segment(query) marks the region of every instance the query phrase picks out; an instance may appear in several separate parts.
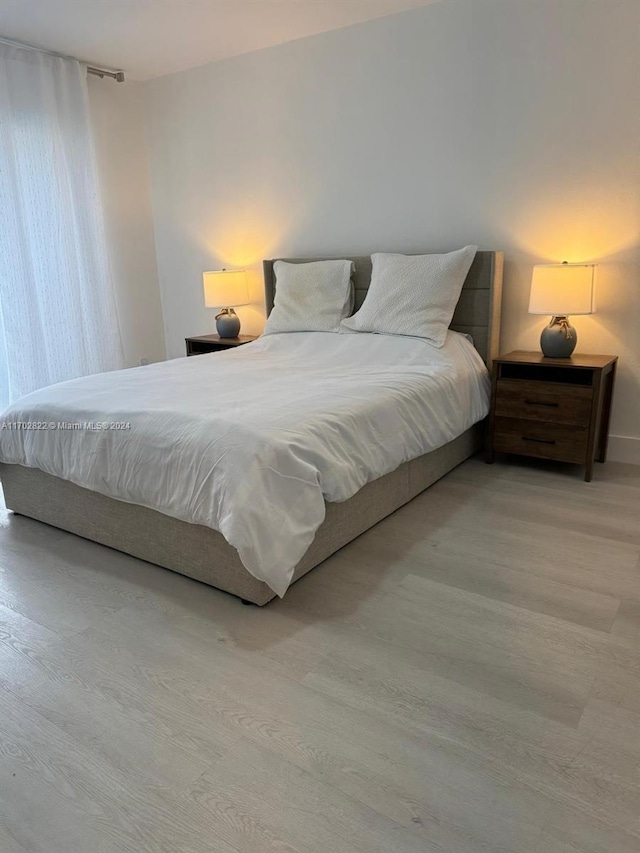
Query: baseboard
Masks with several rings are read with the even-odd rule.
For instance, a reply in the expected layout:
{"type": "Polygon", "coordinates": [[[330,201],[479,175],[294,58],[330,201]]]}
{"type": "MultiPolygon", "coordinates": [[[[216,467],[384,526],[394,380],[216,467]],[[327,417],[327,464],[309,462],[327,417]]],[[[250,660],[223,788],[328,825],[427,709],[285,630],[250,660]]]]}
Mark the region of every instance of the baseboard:
{"type": "Polygon", "coordinates": [[[607,458],[612,461],[623,462],[640,465],[640,437],[618,436],[610,435],[609,440],[607,458]]]}

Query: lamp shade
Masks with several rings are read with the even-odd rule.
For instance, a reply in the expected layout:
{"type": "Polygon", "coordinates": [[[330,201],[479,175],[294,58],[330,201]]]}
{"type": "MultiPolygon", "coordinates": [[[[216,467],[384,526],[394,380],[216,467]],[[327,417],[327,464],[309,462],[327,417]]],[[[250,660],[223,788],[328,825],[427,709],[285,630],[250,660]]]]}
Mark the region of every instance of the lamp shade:
{"type": "Polygon", "coordinates": [[[203,279],[205,306],[209,308],[215,308],[234,307],[248,304],[249,298],[245,270],[222,270],[203,272],[203,279]]]}
{"type": "Polygon", "coordinates": [[[529,313],[558,316],[589,314],[595,313],[595,264],[564,264],[534,265],[530,294],[529,313]]]}

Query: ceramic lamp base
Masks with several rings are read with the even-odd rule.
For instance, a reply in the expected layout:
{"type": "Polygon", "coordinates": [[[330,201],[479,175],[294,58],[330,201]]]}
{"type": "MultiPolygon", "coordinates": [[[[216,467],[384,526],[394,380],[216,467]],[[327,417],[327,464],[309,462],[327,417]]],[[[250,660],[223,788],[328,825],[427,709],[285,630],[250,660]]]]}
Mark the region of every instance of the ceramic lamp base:
{"type": "Polygon", "coordinates": [[[241,327],[239,318],[233,308],[226,308],[216,315],[216,329],[220,338],[233,338],[238,337],[241,327]]]}
{"type": "Polygon", "coordinates": [[[569,358],[574,351],[577,343],[577,333],[574,327],[571,326],[566,316],[557,316],[552,318],[550,324],[543,329],[540,340],[541,349],[544,356],[552,358],[569,358]]]}

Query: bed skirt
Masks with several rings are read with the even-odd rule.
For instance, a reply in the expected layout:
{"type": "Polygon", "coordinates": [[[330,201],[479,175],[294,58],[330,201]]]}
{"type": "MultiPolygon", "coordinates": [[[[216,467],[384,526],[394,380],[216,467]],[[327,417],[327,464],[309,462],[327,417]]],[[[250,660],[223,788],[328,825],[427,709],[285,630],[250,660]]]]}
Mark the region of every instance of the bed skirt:
{"type": "MultiPolygon", "coordinates": [[[[0,464],[0,473],[7,507],[17,513],[40,521],[195,579],[258,605],[264,605],[276,596],[272,589],[247,572],[235,551],[218,532],[204,526],[184,522],[143,507],[115,500],[35,469],[17,465],[0,464]]],[[[353,497],[342,503],[326,503],[326,517],[309,549],[295,569],[293,583],[338,550],[420,493],[482,447],[484,423],[476,425],[448,444],[401,466],[393,472],[366,485],[353,497]]]]}

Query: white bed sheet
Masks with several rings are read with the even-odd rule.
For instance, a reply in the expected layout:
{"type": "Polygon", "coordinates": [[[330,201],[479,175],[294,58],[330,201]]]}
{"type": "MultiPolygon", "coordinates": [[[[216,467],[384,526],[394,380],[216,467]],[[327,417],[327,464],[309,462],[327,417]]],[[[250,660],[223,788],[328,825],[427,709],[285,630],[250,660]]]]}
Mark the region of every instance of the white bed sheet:
{"type": "Polygon", "coordinates": [[[34,392],[13,404],[0,418],[0,460],[30,466],[121,501],[142,505],[179,519],[217,529],[237,551],[247,570],[282,596],[289,585],[295,567],[308,548],[325,516],[325,501],[346,501],[368,482],[396,469],[400,464],[444,445],[486,416],[489,406],[489,377],[480,356],[465,337],[450,331],[441,350],[418,338],[370,334],[312,333],[273,334],[237,349],[72,380],[34,392]],[[64,429],[57,424],[113,424],[128,421],[130,429],[64,429]],[[55,428],[16,428],[17,424],[54,424],[55,428]]]}

